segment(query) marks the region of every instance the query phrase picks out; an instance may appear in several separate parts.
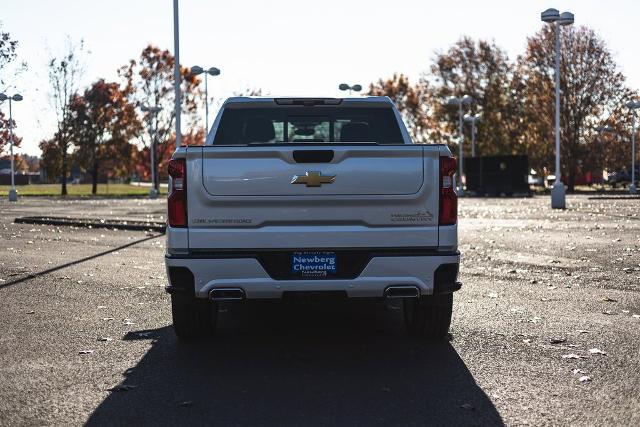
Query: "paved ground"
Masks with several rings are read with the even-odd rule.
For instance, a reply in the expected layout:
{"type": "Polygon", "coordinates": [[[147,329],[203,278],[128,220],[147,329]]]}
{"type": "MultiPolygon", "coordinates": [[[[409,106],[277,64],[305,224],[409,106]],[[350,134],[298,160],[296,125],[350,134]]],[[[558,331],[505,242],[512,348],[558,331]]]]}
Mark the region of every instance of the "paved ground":
{"type": "Polygon", "coordinates": [[[12,224],[13,218],[20,215],[82,215],[90,217],[163,219],[162,201],[114,200],[66,202],[44,199],[24,199],[16,205],[0,202],[0,424],[116,424],[329,425],[520,424],[639,425],[640,415],[640,200],[591,200],[584,196],[568,198],[569,210],[551,213],[547,196],[530,199],[466,199],[461,202],[462,291],[457,294],[450,341],[426,342],[411,340],[403,334],[399,310],[381,305],[345,304],[326,306],[264,305],[222,312],[221,333],[213,342],[179,346],[173,335],[163,266],[164,237],[151,233],[12,224]]]}

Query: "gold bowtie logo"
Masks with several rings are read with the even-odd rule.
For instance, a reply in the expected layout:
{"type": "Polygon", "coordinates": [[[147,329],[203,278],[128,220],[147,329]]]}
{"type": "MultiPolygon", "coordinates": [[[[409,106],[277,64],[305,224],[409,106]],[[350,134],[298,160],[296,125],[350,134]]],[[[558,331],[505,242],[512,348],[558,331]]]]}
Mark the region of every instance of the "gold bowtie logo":
{"type": "Polygon", "coordinates": [[[334,182],[336,177],[335,175],[331,176],[323,176],[321,172],[315,171],[308,171],[303,175],[295,175],[292,180],[290,184],[304,184],[308,187],[319,187],[323,184],[329,184],[334,182]]]}

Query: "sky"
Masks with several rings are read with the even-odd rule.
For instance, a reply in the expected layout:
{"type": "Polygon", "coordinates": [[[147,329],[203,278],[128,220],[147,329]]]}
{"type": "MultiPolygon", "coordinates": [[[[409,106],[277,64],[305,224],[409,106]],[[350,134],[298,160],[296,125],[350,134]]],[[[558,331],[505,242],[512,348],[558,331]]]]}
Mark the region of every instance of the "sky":
{"type": "MultiPolygon", "coordinates": [[[[415,80],[428,69],[435,52],[445,50],[464,35],[495,41],[513,59],[525,49],[527,36],[541,29],[540,12],[550,7],[574,13],[576,25],[585,25],[597,31],[607,43],[632,88],[640,89],[640,62],[636,37],[631,36],[640,15],[640,1],[557,0],[553,2],[533,0],[485,1],[333,0],[314,1],[294,0],[230,0],[226,1],[180,0],[180,62],[185,66],[219,67],[221,75],[209,79],[210,96],[225,97],[249,88],[261,88],[264,94],[302,96],[343,96],[336,86],[342,82],[367,86],[370,82],[402,72],[415,80]]],[[[173,50],[173,17],[172,0],[2,0],[0,27],[18,41],[19,60],[28,63],[28,71],[13,78],[7,93],[21,93],[25,100],[13,105],[16,131],[24,140],[18,152],[39,155],[38,142],[52,136],[55,128],[55,116],[48,97],[47,58],[63,53],[68,38],[76,42],[83,38],[88,52],[83,83],[87,85],[100,78],[117,79],[117,69],[138,56],[148,43],[173,50]]],[[[212,108],[210,123],[216,111],[212,108]]],[[[0,109],[9,109],[5,102],[0,109]]]]}

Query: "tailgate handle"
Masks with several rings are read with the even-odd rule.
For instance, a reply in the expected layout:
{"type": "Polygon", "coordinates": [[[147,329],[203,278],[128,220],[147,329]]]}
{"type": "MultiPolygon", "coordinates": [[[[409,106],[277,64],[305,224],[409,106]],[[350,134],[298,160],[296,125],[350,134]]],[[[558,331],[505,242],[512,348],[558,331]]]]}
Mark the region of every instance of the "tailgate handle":
{"type": "Polygon", "coordinates": [[[332,161],[334,157],[334,150],[294,150],[293,153],[293,157],[296,163],[328,163],[332,161]]]}

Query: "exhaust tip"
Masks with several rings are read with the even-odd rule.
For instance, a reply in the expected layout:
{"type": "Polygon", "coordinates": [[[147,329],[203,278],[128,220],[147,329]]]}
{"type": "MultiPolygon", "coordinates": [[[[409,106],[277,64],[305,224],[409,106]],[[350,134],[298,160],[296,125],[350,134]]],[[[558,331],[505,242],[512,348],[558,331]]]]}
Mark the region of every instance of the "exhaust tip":
{"type": "Polygon", "coordinates": [[[241,300],[245,298],[245,293],[243,289],[239,288],[215,288],[210,291],[209,296],[210,300],[218,301],[241,300]]]}
{"type": "Polygon", "coordinates": [[[420,296],[420,292],[417,286],[409,285],[393,285],[395,286],[390,286],[385,289],[384,294],[385,298],[416,298],[420,296]]]}

